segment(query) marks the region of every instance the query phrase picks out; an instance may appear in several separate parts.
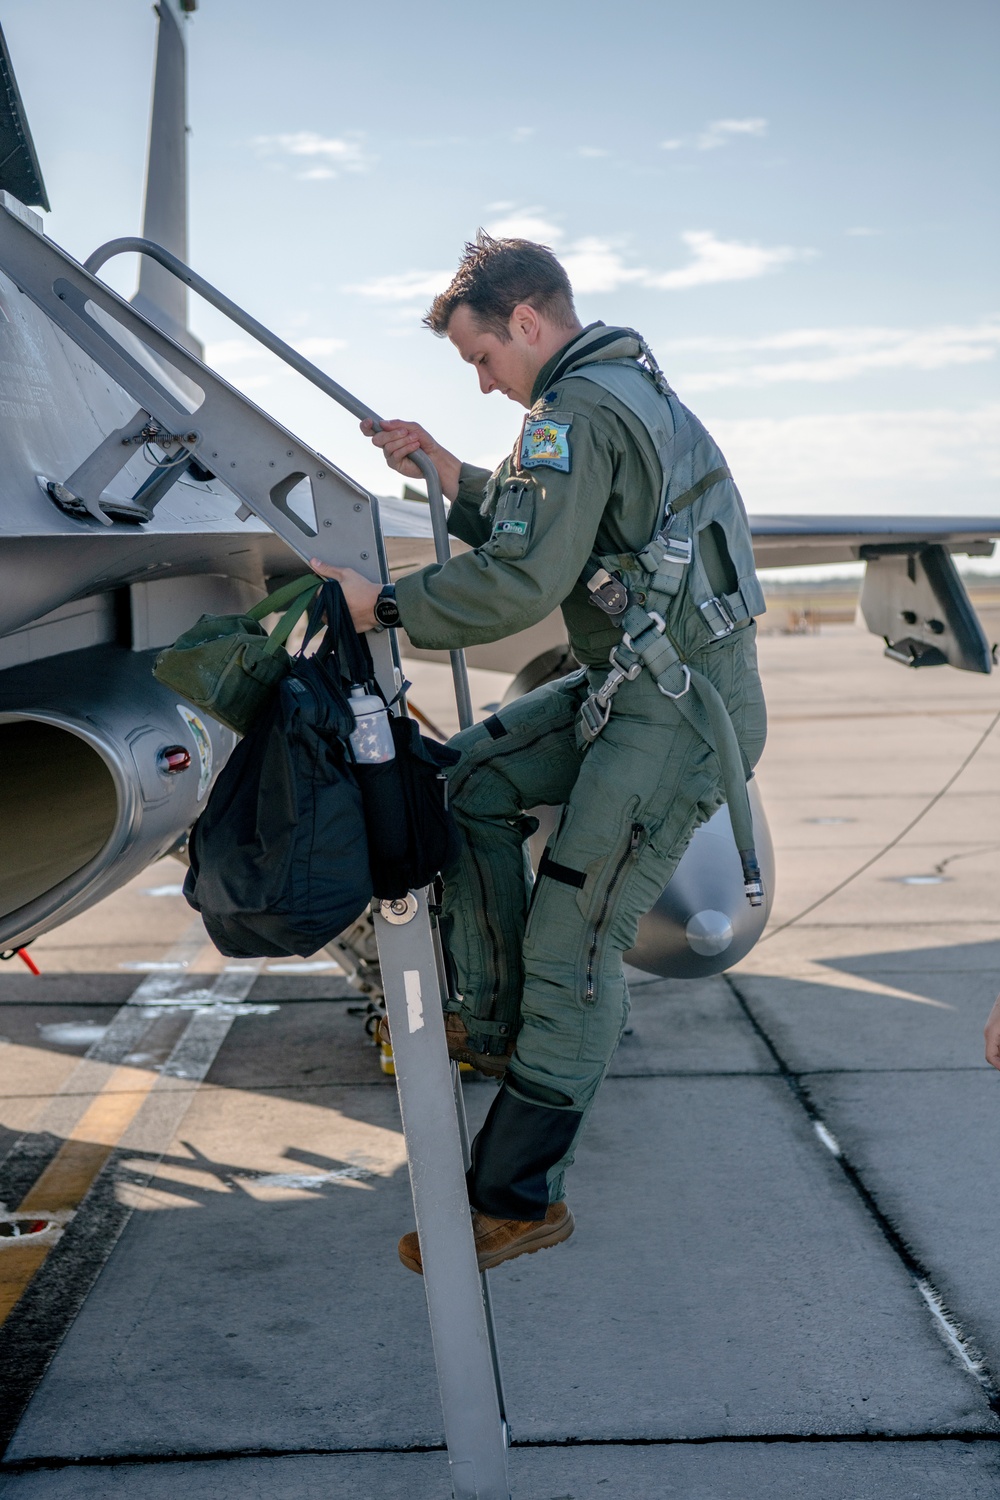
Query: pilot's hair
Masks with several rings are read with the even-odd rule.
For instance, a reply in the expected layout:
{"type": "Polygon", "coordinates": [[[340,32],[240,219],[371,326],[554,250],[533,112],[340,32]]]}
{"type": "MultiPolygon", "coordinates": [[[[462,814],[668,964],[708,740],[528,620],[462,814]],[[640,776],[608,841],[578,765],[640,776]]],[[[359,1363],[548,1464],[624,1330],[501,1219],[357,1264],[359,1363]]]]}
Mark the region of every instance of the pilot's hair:
{"type": "Polygon", "coordinates": [[[422,322],[438,336],[446,335],[450,320],[459,304],[467,304],[481,330],[492,332],[504,342],[510,341],[509,321],[514,308],[524,302],[560,326],[572,327],[576,318],[570,279],[550,248],[521,238],[494,238],[480,227],[474,241],[467,242],[458,269],[449,287],[437,296],[422,322]]]}

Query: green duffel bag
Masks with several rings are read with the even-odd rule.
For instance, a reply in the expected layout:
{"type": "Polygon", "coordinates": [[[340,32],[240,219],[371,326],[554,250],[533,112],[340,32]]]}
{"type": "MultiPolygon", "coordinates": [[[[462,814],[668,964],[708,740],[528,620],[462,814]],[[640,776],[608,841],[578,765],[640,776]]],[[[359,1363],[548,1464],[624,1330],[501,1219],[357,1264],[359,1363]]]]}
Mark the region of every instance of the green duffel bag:
{"type": "Polygon", "coordinates": [[[310,573],[280,588],[241,615],[205,616],[158,655],[152,671],[156,679],[238,734],[246,734],[289,669],[289,657],[284,645],[295,625],[307,609],[322,581],[310,573]],[[269,636],[260,622],[268,614],[285,611],[269,636]]]}

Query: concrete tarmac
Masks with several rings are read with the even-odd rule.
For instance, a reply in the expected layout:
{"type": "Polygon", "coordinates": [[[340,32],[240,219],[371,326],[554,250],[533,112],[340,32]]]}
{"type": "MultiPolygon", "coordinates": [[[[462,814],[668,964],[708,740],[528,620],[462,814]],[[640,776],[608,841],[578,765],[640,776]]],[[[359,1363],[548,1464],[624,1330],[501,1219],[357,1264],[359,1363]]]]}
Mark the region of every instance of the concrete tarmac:
{"type": "MultiPolygon", "coordinates": [[[[569,1182],[578,1231],[567,1245],[490,1272],[514,1439],[510,1469],[515,1500],[875,1500],[970,1500],[1000,1494],[1000,1316],[996,1313],[998,1079],[981,1059],[981,1026],[1000,978],[1000,727],[911,834],[815,911],[794,919],[884,847],[927,805],[974,747],[1000,706],[995,680],[939,669],[911,673],[882,659],[878,641],[848,626],[816,636],[764,638],[760,644],[772,726],[760,779],[776,842],[779,883],[770,936],[732,973],[688,984],[632,974],[633,1015],[569,1182]]],[[[35,945],[43,979],[6,964],[0,978],[0,1200],[44,1214],[56,1179],[76,1182],[76,1210],[51,1223],[33,1268],[16,1240],[0,1236],[0,1294],[11,1308],[0,1331],[8,1445],[0,1466],[0,1497],[233,1498],[279,1494],[293,1500],[445,1500],[450,1491],[421,1281],[397,1262],[395,1240],[413,1224],[396,1101],[341,974],[321,960],[230,967],[206,945],[177,891],[182,871],[166,860],[109,901],[35,945]]],[[[440,666],[413,663],[418,706],[449,729],[448,689],[440,666]]],[[[507,679],[480,671],[472,679],[480,714],[501,699],[507,679]]],[[[478,1079],[465,1087],[473,1125],[487,1112],[495,1085],[478,1079]]]]}

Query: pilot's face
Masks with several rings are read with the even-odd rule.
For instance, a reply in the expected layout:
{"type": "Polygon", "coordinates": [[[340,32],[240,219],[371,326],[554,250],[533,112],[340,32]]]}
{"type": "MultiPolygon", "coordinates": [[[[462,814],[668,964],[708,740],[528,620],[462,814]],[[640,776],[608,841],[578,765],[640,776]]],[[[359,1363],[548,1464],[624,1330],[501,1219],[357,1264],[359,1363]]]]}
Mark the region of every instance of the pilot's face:
{"type": "Polygon", "coordinates": [[[505,342],[494,332],[480,328],[468,304],[459,304],[449,320],[447,335],[463,359],[477,370],[481,392],[487,394],[498,391],[525,408],[530,408],[533,385],[541,363],[537,349],[537,336],[530,325],[526,328],[517,308],[511,319],[511,338],[505,342]]]}

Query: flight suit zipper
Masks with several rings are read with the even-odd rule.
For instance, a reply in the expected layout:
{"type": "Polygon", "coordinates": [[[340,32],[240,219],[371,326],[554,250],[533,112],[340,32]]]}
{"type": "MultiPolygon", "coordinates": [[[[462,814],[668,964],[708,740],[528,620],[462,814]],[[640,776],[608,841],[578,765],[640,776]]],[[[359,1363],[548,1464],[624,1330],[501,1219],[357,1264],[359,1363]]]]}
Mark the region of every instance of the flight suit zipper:
{"type": "Polygon", "coordinates": [[[642,824],[632,823],[629,843],[616,865],[606,888],[599,913],[594,924],[586,971],[585,1003],[592,1004],[594,999],[594,967],[601,930],[606,920],[614,891],[627,864],[636,857],[644,830],[642,824]]]}

